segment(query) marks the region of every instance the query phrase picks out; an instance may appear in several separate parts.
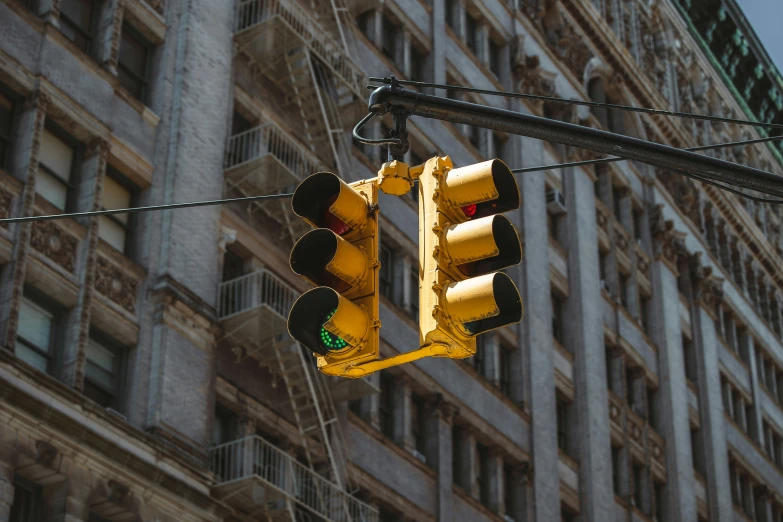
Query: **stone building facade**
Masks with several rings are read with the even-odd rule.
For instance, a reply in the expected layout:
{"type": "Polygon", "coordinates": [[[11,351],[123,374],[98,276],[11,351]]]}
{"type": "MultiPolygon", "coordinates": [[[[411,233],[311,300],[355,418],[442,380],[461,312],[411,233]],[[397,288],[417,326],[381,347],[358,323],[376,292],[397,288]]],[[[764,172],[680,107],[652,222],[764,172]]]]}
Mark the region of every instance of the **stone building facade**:
{"type": "MultiPolygon", "coordinates": [[[[286,333],[285,316],[305,284],[287,267],[291,245],[305,230],[284,200],[0,226],[0,519],[21,522],[306,520],[351,521],[783,521],[783,231],[781,210],[643,164],[619,162],[597,166],[549,169],[517,176],[523,205],[509,216],[521,233],[525,260],[507,271],[516,281],[527,309],[523,323],[481,336],[477,356],[466,360],[423,360],[355,381],[325,379],[286,333]]],[[[332,170],[351,181],[375,175],[385,151],[352,143],[348,131],[366,112],[366,77],[383,76],[783,123],[783,82],[732,0],[230,0],[0,0],[0,217],[117,208],[286,192],[313,171],[332,170]]],[[[382,354],[387,356],[416,347],[418,302],[416,197],[381,196],[382,354]]],[[[764,129],[528,100],[428,91],[618,132],[682,147],[760,137],[764,129]]],[[[410,164],[447,153],[458,166],[498,156],[512,167],[532,167],[595,157],[586,151],[470,127],[412,118],[410,164]]],[[[782,174],[783,149],[780,143],[722,149],[712,155],[782,174]]],[[[368,132],[379,137],[391,124],[377,121],[368,132]]]]}

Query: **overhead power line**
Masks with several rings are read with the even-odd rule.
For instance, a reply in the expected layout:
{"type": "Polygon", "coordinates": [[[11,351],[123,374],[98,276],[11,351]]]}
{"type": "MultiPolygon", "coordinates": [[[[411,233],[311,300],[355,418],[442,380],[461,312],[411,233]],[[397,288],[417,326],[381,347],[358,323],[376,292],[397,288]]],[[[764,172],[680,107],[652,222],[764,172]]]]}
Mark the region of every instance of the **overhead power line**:
{"type": "MultiPolygon", "coordinates": [[[[408,85],[420,87],[430,87],[439,89],[460,91],[481,94],[514,98],[530,99],[591,107],[604,108],[666,116],[713,121],[748,126],[783,129],[783,124],[777,124],[698,114],[622,105],[561,98],[549,96],[480,89],[455,85],[440,84],[408,80],[401,80],[397,79],[396,83],[403,85],[408,85]]],[[[386,84],[392,83],[390,78],[370,77],[369,80],[386,84]]],[[[367,89],[375,89],[379,86],[367,85],[367,89]]]]}
{"type": "Polygon", "coordinates": [[[174,209],[218,205],[231,203],[288,198],[292,197],[293,193],[286,193],[284,194],[279,194],[256,196],[232,198],[194,202],[177,203],[120,209],[114,209],[73,213],[21,217],[0,219],[0,223],[18,223],[36,221],[42,221],[58,219],[86,217],[92,217],[104,215],[132,213],[160,210],[174,209]]]}
{"type": "MultiPolygon", "coordinates": [[[[603,164],[624,161],[628,161],[627,158],[613,156],[610,157],[555,164],[544,166],[529,167],[513,169],[511,171],[515,174],[562,168],[599,164],[603,164]]],[[[694,152],[695,151],[712,150],[744,145],[783,140],[783,135],[746,140],[699,146],[682,149],[683,150],[694,152]]]]}

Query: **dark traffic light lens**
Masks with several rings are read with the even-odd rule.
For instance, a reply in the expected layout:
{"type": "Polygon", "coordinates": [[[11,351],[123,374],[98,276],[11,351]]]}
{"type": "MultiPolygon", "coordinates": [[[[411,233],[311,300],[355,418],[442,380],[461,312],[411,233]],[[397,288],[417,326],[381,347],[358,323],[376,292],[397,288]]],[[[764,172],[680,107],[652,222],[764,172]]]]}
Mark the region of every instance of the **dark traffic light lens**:
{"type": "Polygon", "coordinates": [[[327,200],[325,207],[323,219],[326,227],[341,237],[352,229],[352,228],[330,212],[329,210],[340,194],[336,194],[327,200]]]}
{"type": "Polygon", "coordinates": [[[475,216],[477,210],[477,206],[476,204],[472,204],[461,208],[463,212],[467,217],[471,218],[475,216]]]}
{"type": "MultiPolygon", "coordinates": [[[[320,330],[320,341],[323,347],[330,351],[338,351],[348,346],[348,343],[344,340],[328,331],[322,326],[320,330]]],[[[324,324],[333,316],[336,311],[335,307],[324,319],[322,324],[324,324]]]]}

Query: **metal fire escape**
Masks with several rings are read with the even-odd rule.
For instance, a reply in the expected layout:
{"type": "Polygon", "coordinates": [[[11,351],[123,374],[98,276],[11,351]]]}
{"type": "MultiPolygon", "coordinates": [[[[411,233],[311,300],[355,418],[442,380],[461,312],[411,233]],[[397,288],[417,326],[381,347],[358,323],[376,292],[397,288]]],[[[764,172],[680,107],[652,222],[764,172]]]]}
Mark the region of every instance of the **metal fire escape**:
{"type": "MultiPolygon", "coordinates": [[[[312,356],[288,336],[286,318],[298,293],[270,271],[263,269],[220,284],[218,316],[225,333],[224,340],[241,357],[252,357],[281,377],[287,388],[292,410],[304,443],[304,454],[309,468],[257,435],[212,448],[212,460],[217,479],[215,493],[245,513],[264,513],[269,520],[299,520],[299,511],[329,521],[377,521],[378,513],[353,497],[347,484],[347,449],[333,401],[351,399],[377,391],[368,381],[328,378],[317,371],[312,356]],[[316,463],[327,460],[323,473],[315,472],[316,463]]],[[[349,166],[349,153],[340,116],[351,106],[363,106],[365,74],[347,55],[346,15],[338,0],[324,2],[333,11],[330,18],[327,9],[305,9],[295,0],[245,0],[238,3],[235,24],[235,49],[248,57],[258,78],[273,83],[298,106],[302,134],[297,137],[270,121],[231,137],[226,149],[225,176],[227,189],[247,195],[268,194],[289,188],[328,163],[340,173],[349,166]]],[[[259,209],[277,221],[293,241],[309,229],[290,209],[290,203],[283,200],[250,206],[251,213],[259,209]]]]}
{"type": "MultiPolygon", "coordinates": [[[[239,51],[248,55],[263,75],[276,84],[285,92],[293,92],[310,146],[322,159],[331,158],[329,162],[340,172],[348,166],[349,156],[344,140],[345,134],[340,116],[341,111],[347,106],[365,99],[363,88],[365,76],[362,70],[348,57],[346,27],[336,16],[326,17],[323,9],[307,10],[295,0],[247,0],[239,3],[237,10],[235,39],[239,51]],[[330,25],[335,26],[342,42],[331,37],[327,29],[316,20],[315,14],[321,14],[321,21],[330,20],[330,25]]],[[[340,13],[341,18],[347,15],[343,8],[334,7],[334,13],[340,13]]]]}

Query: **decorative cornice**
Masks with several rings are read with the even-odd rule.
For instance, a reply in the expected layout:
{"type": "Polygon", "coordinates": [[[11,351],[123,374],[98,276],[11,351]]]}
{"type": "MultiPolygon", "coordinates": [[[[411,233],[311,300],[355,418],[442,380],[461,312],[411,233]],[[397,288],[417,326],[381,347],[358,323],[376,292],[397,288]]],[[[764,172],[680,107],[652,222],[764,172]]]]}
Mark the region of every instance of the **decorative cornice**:
{"type": "Polygon", "coordinates": [[[702,266],[702,252],[697,252],[690,256],[689,260],[691,273],[691,277],[694,283],[695,294],[693,299],[704,308],[714,319],[718,319],[719,307],[723,297],[723,293],[722,286],[724,279],[714,275],[712,266],[702,266]]]}
{"type": "Polygon", "coordinates": [[[659,260],[663,261],[676,273],[678,273],[677,263],[679,257],[687,253],[684,239],[687,234],[675,230],[673,220],[664,220],[663,213],[663,204],[658,204],[654,208],[651,214],[651,231],[653,239],[655,260],[659,260]]]}

